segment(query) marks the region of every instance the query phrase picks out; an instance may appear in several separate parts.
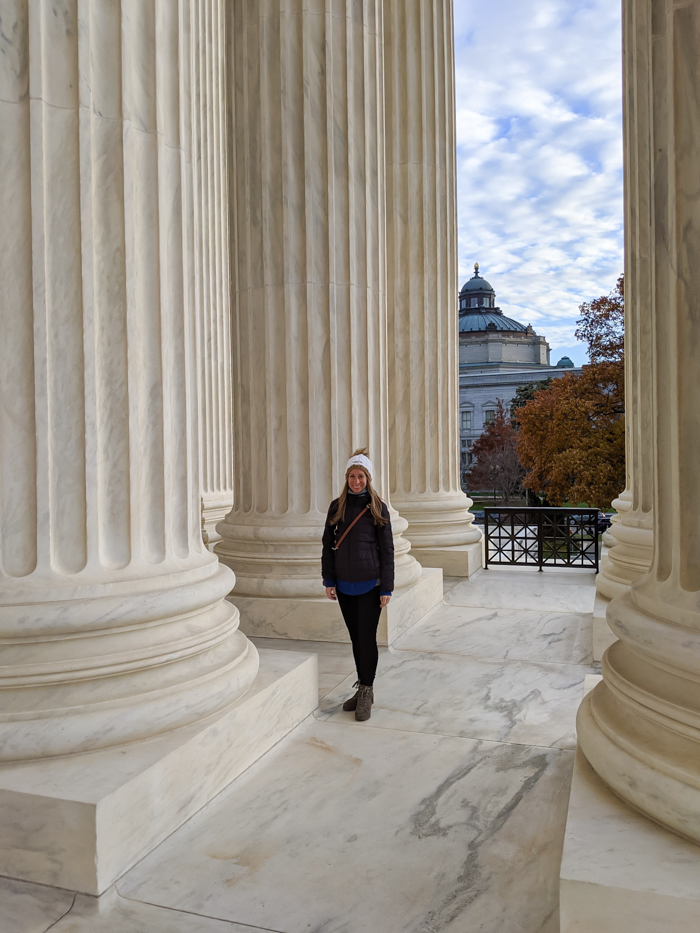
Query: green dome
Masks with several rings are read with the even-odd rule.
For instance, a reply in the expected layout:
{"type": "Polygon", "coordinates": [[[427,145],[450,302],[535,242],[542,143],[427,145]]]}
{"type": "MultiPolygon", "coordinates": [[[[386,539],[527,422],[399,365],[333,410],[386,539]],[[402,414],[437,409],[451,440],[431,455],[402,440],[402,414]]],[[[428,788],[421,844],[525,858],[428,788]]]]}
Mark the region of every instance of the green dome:
{"type": "Polygon", "coordinates": [[[556,365],[556,368],[575,368],[573,361],[567,356],[565,356],[560,359],[556,365]]]}
{"type": "Polygon", "coordinates": [[[479,264],[475,262],[475,275],[464,284],[460,292],[460,297],[468,293],[480,291],[485,293],[496,294],[490,283],[479,275],[479,264]]]}

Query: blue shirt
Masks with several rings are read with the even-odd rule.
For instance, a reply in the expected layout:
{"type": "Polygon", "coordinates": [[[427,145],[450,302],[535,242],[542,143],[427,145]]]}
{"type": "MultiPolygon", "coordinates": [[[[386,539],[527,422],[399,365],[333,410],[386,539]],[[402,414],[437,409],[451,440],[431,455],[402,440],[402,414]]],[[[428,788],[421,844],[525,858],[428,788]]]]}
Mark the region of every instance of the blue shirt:
{"type": "MultiPolygon", "coordinates": [[[[369,592],[377,586],[380,581],[376,580],[357,582],[341,581],[343,580],[333,581],[324,580],[324,586],[329,587],[335,587],[341,592],[346,595],[362,595],[369,592]]],[[[392,595],[391,592],[380,592],[380,595],[392,595]]]]}

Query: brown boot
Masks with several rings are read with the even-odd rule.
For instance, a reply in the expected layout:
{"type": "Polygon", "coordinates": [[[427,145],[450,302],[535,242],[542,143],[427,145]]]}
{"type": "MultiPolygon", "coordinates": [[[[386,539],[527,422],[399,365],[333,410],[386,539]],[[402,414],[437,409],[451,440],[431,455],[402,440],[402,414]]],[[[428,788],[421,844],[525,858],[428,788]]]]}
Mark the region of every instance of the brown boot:
{"type": "Polygon", "coordinates": [[[369,686],[360,685],[357,694],[357,704],[355,712],[355,717],[356,721],[365,721],[369,719],[371,715],[371,709],[373,702],[373,687],[369,686]]]}
{"type": "MultiPolygon", "coordinates": [[[[354,695],[354,696],[345,701],[342,707],[343,711],[352,711],[356,710],[359,693],[359,688],[354,695]]],[[[358,688],[360,687],[360,683],[358,679],[353,685],[353,687],[358,688]]]]}

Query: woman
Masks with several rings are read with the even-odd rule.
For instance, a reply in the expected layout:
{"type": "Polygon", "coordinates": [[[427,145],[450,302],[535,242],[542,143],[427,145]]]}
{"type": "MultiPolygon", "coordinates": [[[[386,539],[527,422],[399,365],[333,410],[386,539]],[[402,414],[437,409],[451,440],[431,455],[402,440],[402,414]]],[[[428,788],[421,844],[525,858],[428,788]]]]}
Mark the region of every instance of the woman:
{"type": "Polygon", "coordinates": [[[394,547],[388,508],[371,485],[373,468],[365,449],[356,451],[347,463],[345,484],[341,495],[330,504],[323,537],[322,573],[328,599],[338,600],[351,640],[358,678],[356,694],[342,705],[345,711],[355,710],[355,720],[364,721],[370,718],[373,701],[373,686],[378,660],[378,652],[376,636],[381,609],[389,603],[394,585],[394,547]]]}

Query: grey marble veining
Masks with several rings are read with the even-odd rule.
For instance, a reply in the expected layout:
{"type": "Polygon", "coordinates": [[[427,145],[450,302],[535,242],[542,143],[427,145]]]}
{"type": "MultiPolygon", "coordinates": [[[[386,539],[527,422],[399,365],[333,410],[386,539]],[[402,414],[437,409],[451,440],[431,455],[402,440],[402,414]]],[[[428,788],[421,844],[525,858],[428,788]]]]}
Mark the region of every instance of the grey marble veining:
{"type": "Polygon", "coordinates": [[[43,933],[65,914],[69,911],[73,903],[75,895],[71,892],[59,889],[0,877],[0,932],[5,933],[43,933]]]}
{"type": "Polygon", "coordinates": [[[565,811],[573,757],[571,752],[488,743],[450,737],[358,728],[308,721],[130,872],[116,885],[121,895],[153,904],[286,933],[473,933],[557,933],[557,869],[562,847],[565,811]]]}
{"type": "MultiPolygon", "coordinates": [[[[403,651],[382,653],[375,686],[375,704],[368,727],[379,729],[395,729],[532,745],[575,748],[575,715],[580,701],[586,669],[581,666],[513,661],[500,661],[403,651]]],[[[342,711],[342,703],[352,692],[352,679],[349,678],[323,698],[315,714],[318,719],[354,723],[353,715],[342,711]]]]}
{"type": "Polygon", "coordinates": [[[592,659],[591,614],[509,609],[487,609],[442,605],[434,610],[402,636],[394,644],[394,648],[412,651],[437,652],[497,659],[514,659],[591,665],[592,659]]]}

